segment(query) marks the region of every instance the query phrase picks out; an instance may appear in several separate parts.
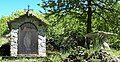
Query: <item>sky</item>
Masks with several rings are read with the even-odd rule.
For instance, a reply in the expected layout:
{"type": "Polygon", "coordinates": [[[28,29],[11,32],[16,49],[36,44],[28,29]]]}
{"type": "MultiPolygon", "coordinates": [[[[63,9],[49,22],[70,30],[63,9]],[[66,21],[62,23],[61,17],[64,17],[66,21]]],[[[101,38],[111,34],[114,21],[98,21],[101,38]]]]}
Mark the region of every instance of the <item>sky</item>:
{"type": "Polygon", "coordinates": [[[30,5],[30,8],[33,9],[34,12],[38,12],[38,10],[40,10],[44,12],[44,10],[40,7],[36,5],[39,3],[41,3],[41,0],[0,0],[0,19],[2,15],[3,16],[9,16],[9,15],[13,13],[11,12],[17,12],[15,11],[27,9],[27,6],[30,5]]]}
{"type": "Polygon", "coordinates": [[[41,0],[0,0],[0,19],[2,15],[3,16],[9,16],[9,15],[13,13],[11,12],[15,12],[19,10],[23,10],[28,8],[28,5],[30,5],[30,8],[33,9],[34,12],[38,12],[38,10],[44,11],[43,10],[43,9],[36,4],[41,3],[41,0]]]}

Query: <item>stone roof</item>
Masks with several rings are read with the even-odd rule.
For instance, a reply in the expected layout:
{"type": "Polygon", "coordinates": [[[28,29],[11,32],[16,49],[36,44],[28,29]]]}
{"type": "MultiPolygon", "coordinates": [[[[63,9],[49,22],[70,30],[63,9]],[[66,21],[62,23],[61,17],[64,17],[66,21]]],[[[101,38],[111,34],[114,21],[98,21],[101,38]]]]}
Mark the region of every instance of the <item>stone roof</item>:
{"type": "Polygon", "coordinates": [[[11,28],[11,23],[16,22],[17,22],[17,20],[27,17],[28,18],[33,18],[41,22],[41,24],[45,26],[46,28],[48,26],[47,22],[42,21],[42,20],[33,14],[30,14],[28,15],[27,11],[26,14],[24,14],[18,17],[13,20],[9,20],[8,23],[8,27],[11,28]]]}

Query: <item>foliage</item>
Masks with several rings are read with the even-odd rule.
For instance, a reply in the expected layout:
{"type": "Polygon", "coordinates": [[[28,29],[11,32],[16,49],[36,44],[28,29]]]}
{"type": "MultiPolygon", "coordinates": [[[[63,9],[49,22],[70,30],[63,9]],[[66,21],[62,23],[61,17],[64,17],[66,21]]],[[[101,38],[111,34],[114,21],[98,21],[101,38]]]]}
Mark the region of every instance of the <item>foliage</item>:
{"type": "MultiPolygon", "coordinates": [[[[45,1],[43,0],[43,8],[44,8],[51,12],[46,12],[49,14],[43,14],[48,17],[45,17],[45,19],[48,20],[49,26],[48,25],[47,36],[47,50],[52,50],[52,49],[56,52],[52,53],[48,52],[48,56],[46,57],[42,57],[38,59],[26,59],[24,58],[12,60],[4,59],[3,61],[1,58],[1,62],[5,61],[6,62],[14,62],[12,61],[18,62],[22,62],[20,61],[27,62],[35,62],[39,61],[44,62],[60,62],[68,60],[71,61],[77,60],[82,62],[91,61],[93,62],[94,61],[96,62],[100,60],[92,57],[96,57],[95,55],[95,51],[91,50],[90,52],[88,51],[84,48],[80,47],[75,47],[81,44],[84,46],[84,41],[85,41],[83,37],[86,33],[87,18],[87,8],[91,7],[86,3],[87,0],[84,1],[80,0],[74,0],[76,1],[70,0],[64,0],[65,1],[67,2],[62,2],[63,0],[60,0],[55,1],[51,0],[45,1]],[[62,8],[57,4],[60,3],[60,5],[63,5],[62,8]],[[90,55],[94,54],[93,55],[93,56],[90,55]],[[88,57],[89,59],[89,60],[87,59],[88,57]],[[54,6],[49,6],[52,5],[54,6]],[[47,3],[47,7],[46,5],[47,3]],[[64,8],[65,6],[65,10],[64,8]],[[61,9],[61,11],[59,10],[61,9]],[[53,5],[54,4],[56,5],[53,5]],[[59,51],[61,52],[58,52],[59,51]]],[[[95,7],[92,4],[91,8],[94,9],[92,15],[92,28],[93,32],[99,31],[106,31],[113,32],[118,34],[118,37],[113,37],[108,39],[111,39],[107,41],[111,47],[116,48],[120,47],[119,41],[120,29],[119,25],[120,21],[119,22],[120,14],[119,16],[120,5],[118,4],[114,5],[114,3],[108,2],[108,1],[106,2],[103,0],[104,2],[101,1],[99,2],[96,0],[91,1],[94,3],[97,3],[95,7]],[[111,9],[113,6],[115,10],[113,10],[111,9]],[[107,10],[102,10],[105,9],[107,10]],[[110,6],[110,8],[108,7],[110,6]],[[110,9],[110,11],[108,10],[110,9]]],[[[8,34],[5,32],[9,31],[7,24],[7,20],[12,20],[15,18],[20,16],[20,15],[24,13],[20,11],[20,13],[18,12],[14,14],[14,13],[10,16],[3,16],[0,21],[0,36],[3,35],[8,34]]],[[[97,50],[97,54],[101,54],[102,56],[102,53],[97,50]]],[[[105,58],[107,55],[105,54],[104,53],[103,56],[105,55],[105,58]]],[[[41,17],[42,16],[38,16],[38,18],[41,18],[41,17]]],[[[44,19],[44,16],[43,18],[41,19],[44,19]]],[[[119,53],[120,52],[116,53],[119,54],[119,53]]],[[[38,13],[37,15],[39,15],[38,13]]],[[[98,55],[97,57],[99,57],[98,55]]]]}
{"type": "MultiPolygon", "coordinates": [[[[118,1],[116,0],[106,0],[108,1],[104,0],[100,1],[101,0],[73,0],[75,1],[71,0],[42,0],[43,3],[41,5],[42,8],[47,12],[48,16],[54,14],[59,18],[57,19],[63,18],[67,15],[72,15],[72,18],[78,18],[78,19],[82,18],[83,15],[87,15],[87,22],[86,20],[87,28],[87,32],[88,34],[91,30],[91,19],[92,13],[94,13],[98,15],[104,19],[104,17],[100,14],[103,14],[107,12],[110,12],[115,10],[114,8],[114,4],[118,1]]],[[[40,5],[39,3],[38,5],[40,5]]]]}
{"type": "Polygon", "coordinates": [[[15,12],[17,13],[13,13],[9,16],[2,16],[0,20],[0,47],[4,44],[8,42],[8,40],[9,39],[5,38],[5,35],[9,33],[10,31],[8,27],[7,21],[8,23],[9,20],[13,20],[15,18],[19,17],[19,16],[24,14],[26,12],[20,11],[15,12]]]}
{"type": "Polygon", "coordinates": [[[63,47],[67,47],[67,49],[68,49],[75,46],[79,43],[80,43],[83,36],[85,32],[85,24],[83,20],[83,22],[79,22],[79,20],[74,18],[71,18],[71,15],[67,15],[67,16],[63,18],[65,19],[60,19],[58,23],[57,17],[54,16],[56,15],[51,15],[53,16],[49,16],[48,21],[50,24],[48,27],[47,34],[48,43],[49,42],[55,42],[53,43],[57,44],[57,46],[63,47]],[[72,21],[69,21],[70,20],[72,21]]]}
{"type": "Polygon", "coordinates": [[[9,30],[7,22],[10,20],[14,20],[12,19],[19,17],[19,16],[24,14],[26,13],[22,11],[18,11],[14,13],[13,13],[9,16],[2,16],[0,20],[0,36],[2,36],[9,33],[9,30]]]}
{"type": "MultiPolygon", "coordinates": [[[[119,20],[119,18],[118,16],[120,11],[117,10],[119,10],[118,6],[119,8],[117,1],[113,0],[107,0],[109,1],[104,0],[100,1],[102,0],[73,0],[75,1],[71,0],[42,0],[43,3],[40,5],[41,4],[37,4],[42,7],[46,12],[45,14],[46,18],[47,18],[51,21],[49,21],[51,24],[50,28],[51,27],[53,28],[48,29],[48,36],[52,37],[48,39],[51,39],[56,42],[56,40],[58,44],[61,45],[60,42],[64,42],[69,44],[69,42],[73,45],[75,45],[81,43],[85,44],[85,42],[83,40],[83,35],[92,31],[95,32],[100,30],[101,31],[107,31],[111,32],[115,31],[114,32],[118,30],[119,29],[115,30],[114,29],[118,27],[119,23],[117,26],[114,26],[113,21],[116,25],[119,20]],[[65,39],[66,37],[67,39],[67,40],[65,39]],[[52,30],[53,32],[50,31],[52,30]],[[81,41],[82,39],[82,43],[81,41]],[[115,20],[117,21],[114,21],[115,20]]],[[[89,45],[90,43],[87,39],[87,46],[89,49],[89,45]]]]}

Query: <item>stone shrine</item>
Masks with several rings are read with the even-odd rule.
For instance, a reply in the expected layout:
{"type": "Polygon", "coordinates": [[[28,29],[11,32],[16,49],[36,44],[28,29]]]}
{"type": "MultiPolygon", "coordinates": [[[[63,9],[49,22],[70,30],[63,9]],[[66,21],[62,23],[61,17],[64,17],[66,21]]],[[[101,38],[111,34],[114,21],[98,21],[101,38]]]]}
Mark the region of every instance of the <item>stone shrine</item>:
{"type": "Polygon", "coordinates": [[[8,22],[9,29],[11,30],[10,35],[10,53],[11,51],[10,55],[13,56],[38,56],[36,57],[42,56],[46,56],[46,30],[47,24],[40,19],[33,15],[34,14],[29,14],[29,12],[26,12],[26,14],[22,15],[18,18],[15,18],[15,19],[8,22]]]}

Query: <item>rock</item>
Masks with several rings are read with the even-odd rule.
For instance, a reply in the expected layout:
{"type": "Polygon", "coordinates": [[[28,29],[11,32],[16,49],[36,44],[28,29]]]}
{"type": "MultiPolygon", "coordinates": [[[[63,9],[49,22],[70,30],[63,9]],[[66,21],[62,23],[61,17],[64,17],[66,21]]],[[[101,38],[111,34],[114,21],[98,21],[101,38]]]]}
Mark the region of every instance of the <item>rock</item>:
{"type": "Polygon", "coordinates": [[[105,50],[110,50],[110,49],[109,45],[105,42],[103,43],[104,47],[105,50]]]}

